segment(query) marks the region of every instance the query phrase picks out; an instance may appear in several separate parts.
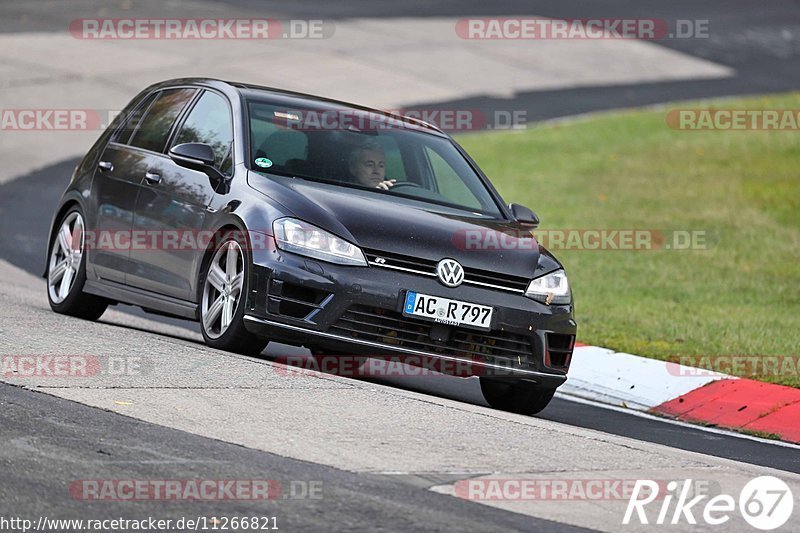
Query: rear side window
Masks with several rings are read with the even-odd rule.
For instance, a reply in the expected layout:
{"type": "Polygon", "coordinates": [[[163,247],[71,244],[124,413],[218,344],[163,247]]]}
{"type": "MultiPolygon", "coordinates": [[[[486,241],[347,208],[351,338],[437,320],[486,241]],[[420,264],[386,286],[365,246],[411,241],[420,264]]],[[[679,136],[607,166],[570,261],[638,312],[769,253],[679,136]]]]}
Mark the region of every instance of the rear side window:
{"type": "Polygon", "coordinates": [[[114,139],[117,142],[123,144],[128,144],[131,136],[134,131],[152,103],[155,100],[159,93],[152,93],[125,118],[125,126],[118,131],[114,139]]]}
{"type": "Polygon", "coordinates": [[[226,100],[221,96],[213,92],[207,91],[202,95],[188,115],[172,145],[194,142],[209,144],[213,149],[215,154],[215,167],[228,176],[232,173],[232,153],[233,137],[231,113],[226,100]]]}
{"type": "Polygon", "coordinates": [[[197,89],[169,89],[159,93],[156,99],[138,125],[128,144],[137,147],[157,152],[162,152],[164,148],[170,131],[182,109],[186,106],[195,93],[197,89]]]}

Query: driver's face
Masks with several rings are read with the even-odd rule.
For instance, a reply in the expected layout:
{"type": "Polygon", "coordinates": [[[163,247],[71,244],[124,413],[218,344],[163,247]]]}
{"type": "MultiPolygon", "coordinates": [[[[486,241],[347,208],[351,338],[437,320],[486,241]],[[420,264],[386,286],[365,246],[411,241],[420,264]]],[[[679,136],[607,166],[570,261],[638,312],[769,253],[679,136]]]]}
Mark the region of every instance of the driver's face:
{"type": "Polygon", "coordinates": [[[359,183],[365,186],[372,187],[376,187],[385,179],[385,156],[383,152],[379,150],[364,150],[359,153],[354,165],[351,167],[351,171],[359,183]]]}

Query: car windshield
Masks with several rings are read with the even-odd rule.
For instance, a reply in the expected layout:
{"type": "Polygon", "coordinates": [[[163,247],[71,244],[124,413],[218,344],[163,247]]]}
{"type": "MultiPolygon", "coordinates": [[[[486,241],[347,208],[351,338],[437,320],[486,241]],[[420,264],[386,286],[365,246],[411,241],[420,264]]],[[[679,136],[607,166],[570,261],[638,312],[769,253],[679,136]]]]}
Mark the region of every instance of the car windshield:
{"type": "Polygon", "coordinates": [[[497,204],[478,175],[449,139],[427,133],[422,129],[382,115],[347,109],[321,110],[282,107],[271,103],[249,101],[248,105],[251,149],[250,167],[257,171],[295,177],[380,193],[384,195],[427,202],[495,218],[502,216],[497,204]]]}

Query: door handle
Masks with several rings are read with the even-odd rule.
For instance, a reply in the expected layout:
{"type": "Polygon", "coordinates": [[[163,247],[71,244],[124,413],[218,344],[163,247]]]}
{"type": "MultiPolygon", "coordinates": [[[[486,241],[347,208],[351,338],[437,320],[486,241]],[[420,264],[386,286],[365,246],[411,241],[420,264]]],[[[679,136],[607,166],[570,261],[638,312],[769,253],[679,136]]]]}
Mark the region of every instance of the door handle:
{"type": "Polygon", "coordinates": [[[99,169],[102,171],[106,171],[110,172],[114,170],[114,166],[111,162],[107,161],[100,161],[98,164],[99,169]]]}
{"type": "Polygon", "coordinates": [[[162,177],[158,174],[149,171],[145,173],[145,181],[149,184],[154,185],[160,183],[162,177]]]}

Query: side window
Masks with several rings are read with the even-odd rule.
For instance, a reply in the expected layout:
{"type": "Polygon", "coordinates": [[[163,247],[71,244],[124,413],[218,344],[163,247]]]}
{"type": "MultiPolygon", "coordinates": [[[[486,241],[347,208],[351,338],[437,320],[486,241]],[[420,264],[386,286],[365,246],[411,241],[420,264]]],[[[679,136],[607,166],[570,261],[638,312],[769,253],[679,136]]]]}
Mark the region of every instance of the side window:
{"type": "Polygon", "coordinates": [[[119,130],[116,134],[114,140],[119,143],[127,145],[132,134],[136,129],[142,118],[158,95],[158,92],[151,94],[139,105],[131,112],[129,116],[124,118],[126,122],[124,127],[119,130]]]}
{"type": "Polygon", "coordinates": [[[215,166],[226,175],[231,175],[233,167],[232,156],[233,136],[231,112],[227,102],[222,96],[207,90],[200,98],[185,120],[172,145],[194,142],[209,144],[213,148],[215,155],[215,166]]]}
{"type": "Polygon", "coordinates": [[[452,166],[435,151],[429,147],[425,147],[425,151],[431,166],[433,177],[437,183],[440,194],[454,203],[477,209],[481,209],[481,203],[470,190],[452,166]]]}
{"type": "Polygon", "coordinates": [[[167,138],[172,127],[179,114],[195,93],[197,89],[169,89],[159,93],[157,98],[141,121],[128,144],[137,147],[157,152],[162,152],[166,143],[167,138]]]}

